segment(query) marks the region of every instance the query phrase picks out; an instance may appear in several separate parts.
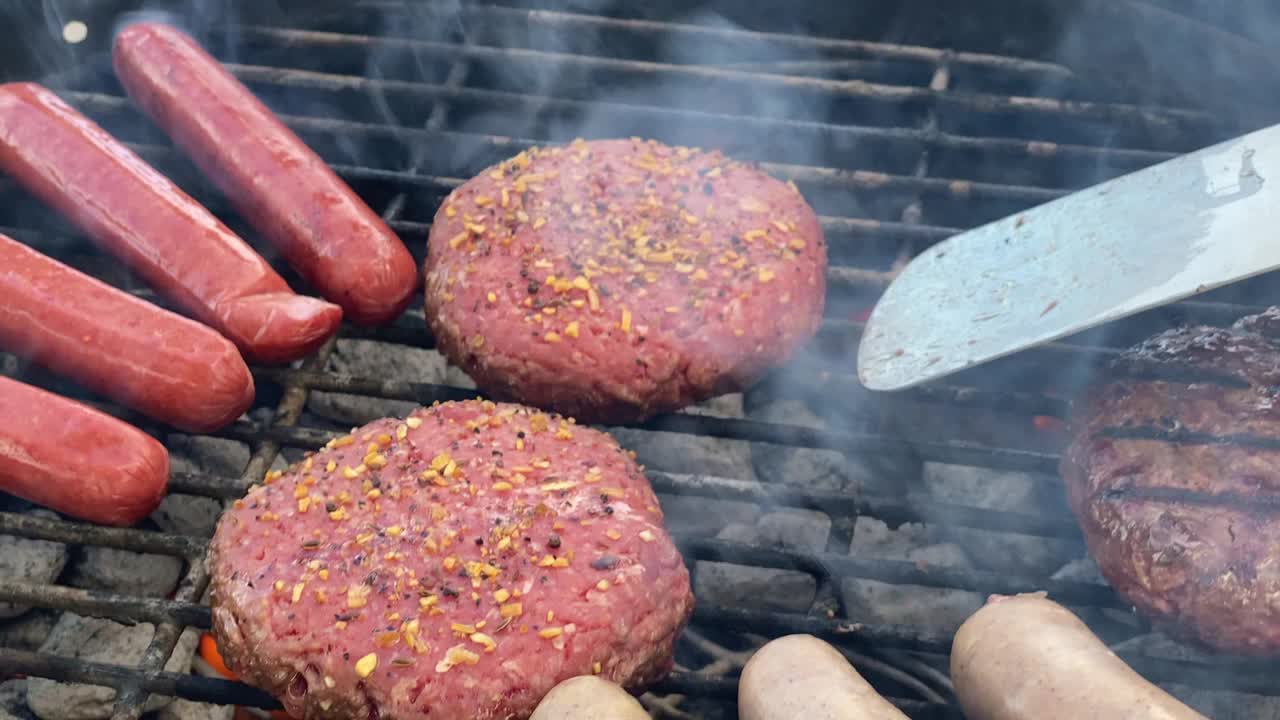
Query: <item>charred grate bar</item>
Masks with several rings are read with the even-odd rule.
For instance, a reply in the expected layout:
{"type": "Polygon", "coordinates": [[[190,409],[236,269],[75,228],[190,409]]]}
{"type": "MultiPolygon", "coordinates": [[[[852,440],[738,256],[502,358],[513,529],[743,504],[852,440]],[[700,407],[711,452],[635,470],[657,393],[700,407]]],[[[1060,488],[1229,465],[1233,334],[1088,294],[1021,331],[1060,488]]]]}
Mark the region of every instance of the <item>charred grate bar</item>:
{"type": "MultiPolygon", "coordinates": [[[[922,248],[991,218],[1064,195],[1096,175],[1110,176],[1161,161],[1227,133],[1206,111],[956,89],[955,74],[977,70],[1027,81],[1080,82],[1069,69],[1050,63],[940,49],[479,5],[465,5],[458,15],[472,30],[516,24],[566,33],[609,31],[640,38],[744,44],[740,59],[691,64],[494,44],[490,36],[444,41],[400,36],[370,19],[383,9],[404,9],[404,3],[354,3],[344,29],[233,25],[237,52],[221,57],[387,219],[419,259],[438,199],[486,164],[530,146],[569,140],[545,126],[512,127],[472,122],[494,112],[556,118],[587,114],[627,127],[651,127],[691,143],[717,133],[751,140],[782,134],[831,152],[798,158],[763,141],[762,167],[815,197],[832,250],[831,295],[834,301],[874,299],[903,261],[922,248]],[[492,76],[519,65],[588,80],[599,73],[639,81],[698,82],[749,94],[764,90],[885,109],[887,116],[817,118],[596,97],[573,87],[514,88],[492,76]],[[828,72],[879,73],[888,62],[922,67],[919,83],[831,78],[828,72]],[[1008,116],[1055,123],[1042,138],[1004,133],[992,119],[1008,116]],[[1035,171],[991,178],[955,160],[971,157],[1035,171]],[[837,55],[811,61],[750,56],[759,46],[837,55]],[[1090,124],[1119,128],[1125,133],[1117,143],[1089,143],[1077,129],[1090,124]],[[463,164],[434,158],[426,148],[448,146],[469,159],[463,164]],[[393,72],[401,59],[420,63],[418,76],[393,72]],[[355,108],[350,116],[333,116],[334,108],[355,108]]],[[[670,694],[709,699],[731,708],[743,652],[717,643],[750,634],[811,633],[832,641],[893,688],[894,701],[914,718],[954,717],[946,674],[920,658],[947,655],[951,635],[926,626],[857,621],[838,589],[843,580],[866,579],[901,587],[1002,592],[1045,590],[1075,607],[1108,639],[1130,639],[1148,628],[1114,620],[1123,605],[1105,585],[1033,575],[1013,566],[972,570],[849,554],[847,544],[805,551],[696,535],[676,535],[687,562],[794,571],[815,579],[815,601],[804,611],[746,609],[701,599],[684,645],[715,663],[676,671],[647,701],[663,703],[670,694]]],[[[0,586],[0,600],[157,625],[141,664],[128,668],[0,647],[0,674],[19,673],[117,688],[114,719],[135,720],[150,693],[269,709],[276,701],[242,684],[162,671],[184,627],[208,628],[203,538],[140,530],[121,530],[0,512],[0,534],[163,554],[183,559],[189,566],[172,599],[150,598],[27,582],[0,586]]],[[[1068,514],[1006,511],[938,499],[912,481],[900,492],[848,492],[791,484],[772,476],[758,480],[650,470],[652,485],[663,495],[819,511],[830,517],[832,537],[859,518],[1016,534],[1081,546],[1080,533],[1068,514]]],[[[687,413],[666,416],[629,430],[739,441],[752,447],[819,449],[886,459],[1021,472],[1054,487],[1059,456],[1044,447],[902,431],[869,402],[868,418],[824,427],[687,413]]],[[[249,444],[251,456],[239,477],[175,472],[170,491],[230,501],[259,480],[283,451],[316,448],[339,433],[312,425],[306,409],[315,392],[419,403],[474,397],[476,392],[448,385],[338,373],[328,366],[337,344],[332,341],[298,368],[254,368],[255,380],[279,402],[216,435],[249,444]]],[[[1065,418],[1070,406],[1037,370],[1048,367],[1100,368],[1115,360],[1123,343],[1071,339],[1011,358],[994,377],[977,372],[902,395],[899,399],[967,419],[988,411],[1026,423],[1033,417],[1065,418]]],[[[227,207],[181,157],[145,128],[99,58],[59,91],[224,217],[227,207]]],[[[816,343],[839,352],[798,358],[793,369],[751,391],[768,397],[843,393],[862,402],[851,358],[863,325],[835,302],[816,343]]],[[[1131,652],[1121,655],[1147,677],[1210,688],[1274,694],[1274,664],[1177,661],[1131,652]]],[[[2,231],[62,257],[84,254],[84,241],[48,220],[0,215],[2,231]]],[[[389,328],[344,328],[340,337],[378,343],[385,348],[433,348],[420,311],[411,311],[389,328]]],[[[1236,302],[1181,302],[1157,318],[1224,324],[1252,309],[1236,302]]],[[[159,434],[166,432],[119,408],[104,408],[159,434]]],[[[12,184],[0,179],[0,196],[22,200],[12,184]]]]}
{"type": "Polygon", "coordinates": [[[1212,126],[1218,123],[1210,113],[1176,108],[1151,109],[1133,105],[1059,100],[1050,98],[1014,97],[973,93],[939,93],[930,88],[896,86],[862,81],[842,81],[722,68],[679,65],[656,62],[634,61],[516,48],[503,48],[384,37],[373,37],[336,33],[246,26],[235,28],[251,41],[262,40],[283,47],[333,48],[353,45],[376,47],[410,47],[426,53],[491,62],[529,62],[553,66],[565,66],[609,69],[635,75],[661,74],[725,82],[754,89],[760,86],[780,86],[817,93],[829,93],[888,103],[906,103],[937,104],[980,113],[1001,111],[1053,114],[1103,120],[1125,124],[1191,125],[1212,126]]]}

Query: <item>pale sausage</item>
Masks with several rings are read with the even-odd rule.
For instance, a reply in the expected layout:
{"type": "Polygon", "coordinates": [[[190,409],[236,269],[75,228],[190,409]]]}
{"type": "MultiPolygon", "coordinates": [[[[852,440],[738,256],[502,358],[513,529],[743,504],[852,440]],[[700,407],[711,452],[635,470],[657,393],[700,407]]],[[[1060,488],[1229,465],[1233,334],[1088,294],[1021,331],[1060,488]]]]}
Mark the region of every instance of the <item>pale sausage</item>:
{"type": "Polygon", "coordinates": [[[1105,718],[1109,720],[1208,720],[1135,672],[1117,656],[1073,613],[1039,593],[1009,597],[994,596],[962,625],[954,638],[950,663],[951,677],[959,700],[968,720],[1076,720],[1080,718],[1105,718]]]}
{"type": "Polygon", "coordinates": [[[907,720],[907,716],[877,693],[838,650],[812,635],[789,635],[770,641],[754,654],[743,669],[738,688],[739,719],[744,720],[907,720]]]}

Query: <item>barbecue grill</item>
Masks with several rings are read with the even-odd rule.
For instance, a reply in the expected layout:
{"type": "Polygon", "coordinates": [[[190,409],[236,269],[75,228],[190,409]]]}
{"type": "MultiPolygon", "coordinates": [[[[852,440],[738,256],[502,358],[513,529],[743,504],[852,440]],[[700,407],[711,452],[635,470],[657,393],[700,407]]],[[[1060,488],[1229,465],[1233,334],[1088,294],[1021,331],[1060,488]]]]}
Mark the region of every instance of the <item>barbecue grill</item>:
{"type": "MultiPolygon", "coordinates": [[[[988,27],[974,50],[821,35],[825,15],[791,7],[788,25],[753,26],[730,10],[676,14],[655,4],[642,19],[594,7],[592,12],[441,2],[421,3],[367,1],[295,10],[254,6],[233,17],[207,9],[175,16],[333,166],[395,229],[420,261],[436,204],[463,179],[531,144],[640,134],[670,143],[716,147],[796,183],[819,212],[832,250],[827,317],[817,339],[792,364],[745,393],[743,414],[691,411],[665,416],[630,430],[679,455],[681,437],[702,436],[750,443],[756,455],[803,449],[834,450],[873,469],[858,491],[813,486],[764,473],[749,479],[652,466],[648,475],[664,501],[679,497],[818,511],[832,522],[819,550],[744,542],[673,528],[686,561],[803,572],[815,580],[815,600],[806,611],[749,609],[713,603],[694,577],[700,604],[678,652],[679,669],[645,698],[656,717],[731,718],[738,674],[751,637],[810,632],[839,646],[878,688],[914,718],[958,717],[945,673],[951,634],[926,625],[870,623],[849,608],[840,584],[853,578],[904,588],[946,588],[988,594],[1047,590],[1114,643],[1150,632],[1107,587],[1094,582],[1051,577],[994,556],[978,570],[849,553],[857,518],[1051,539],[1083,556],[1082,541],[1061,497],[1055,440],[1044,419],[1065,417],[1071,392],[1128,343],[1178,322],[1224,324],[1280,299],[1265,278],[1130,319],[902,394],[879,398],[860,389],[853,372],[861,316],[903,263],[923,248],[962,230],[1259,126],[1251,99],[1216,111],[1185,96],[1187,79],[1150,75],[1103,82],[1085,68],[988,52],[999,33],[988,27]],[[922,476],[934,466],[1027,473],[1049,499],[1036,510],[1009,511],[931,491],[922,476]],[[806,403],[817,420],[802,423],[764,412],[779,401],[806,403]]],[[[207,628],[205,538],[22,515],[22,502],[2,500],[0,534],[169,555],[184,560],[185,573],[172,597],[162,599],[21,582],[0,584],[0,600],[157,626],[140,664],[123,667],[0,646],[0,678],[22,675],[114,687],[114,720],[134,720],[151,694],[264,709],[280,707],[271,697],[237,682],[162,670],[185,627],[207,628]]],[[[344,429],[311,409],[316,392],[418,403],[474,397],[469,388],[336,372],[333,341],[292,368],[255,368],[256,409],[216,436],[247,444],[251,457],[237,476],[175,472],[169,491],[231,501],[276,463],[339,436],[344,429]]],[[[39,78],[140,153],[239,231],[244,229],[219,196],[130,105],[113,76],[105,49],[125,4],[45,5],[27,43],[16,43],[9,77],[39,78]],[[62,46],[61,27],[77,18],[90,28],[84,44],[62,46]]],[[[154,301],[161,301],[10,182],[0,178],[0,231],[154,301]]],[[[1178,657],[1122,651],[1122,657],[1149,679],[1191,688],[1280,695],[1272,664],[1205,657],[1189,649],[1178,657]]],[[[1259,59],[1250,40],[1198,18],[1143,3],[1129,16],[1114,3],[1100,22],[1138,22],[1146,37],[1202,38],[1221,57],[1259,59]]],[[[389,355],[432,346],[419,305],[390,326],[374,330],[344,327],[340,339],[368,341],[389,355]]],[[[174,442],[178,436],[8,357],[0,371],[88,401],[174,442]]],[[[1152,427],[1139,430],[1176,442],[1221,442],[1152,427]]],[[[1211,91],[1222,94],[1239,78],[1223,78],[1211,91]]],[[[277,262],[294,287],[306,287],[277,262]]]]}

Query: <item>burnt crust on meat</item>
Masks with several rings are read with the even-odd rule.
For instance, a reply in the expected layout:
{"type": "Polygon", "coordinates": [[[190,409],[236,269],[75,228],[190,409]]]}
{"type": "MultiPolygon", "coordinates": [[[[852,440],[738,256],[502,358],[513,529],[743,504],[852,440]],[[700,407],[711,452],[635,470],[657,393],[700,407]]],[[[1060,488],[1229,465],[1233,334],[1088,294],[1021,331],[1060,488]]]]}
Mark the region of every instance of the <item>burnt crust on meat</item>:
{"type": "Polygon", "coordinates": [[[1060,466],[1071,506],[1102,575],[1123,598],[1165,631],[1220,652],[1266,656],[1280,653],[1280,440],[1280,313],[1280,308],[1244,318],[1228,328],[1184,327],[1164,332],[1127,351],[1112,366],[1112,377],[1093,386],[1077,405],[1069,424],[1071,439],[1060,466]]]}
{"type": "Polygon", "coordinates": [[[636,692],[663,678],[673,666],[673,646],[694,608],[688,571],[664,527],[656,495],[632,455],[603,433],[527,407],[478,400],[444,403],[356,429],[283,472],[272,472],[222,517],[212,542],[209,560],[213,630],[224,661],[241,679],[276,696],[293,717],[344,720],[355,718],[518,720],[528,717],[546,692],[566,678],[593,673],[636,692]]]}
{"type": "Polygon", "coordinates": [[[742,391],[768,369],[783,363],[818,330],[825,301],[826,244],[816,215],[794,187],[722,154],[633,139],[577,142],[561,147],[533,148],[488,169],[454,190],[438,209],[430,234],[425,276],[425,316],[441,353],[468,373],[488,395],[561,412],[587,423],[637,422],[727,392],[742,391]]]}

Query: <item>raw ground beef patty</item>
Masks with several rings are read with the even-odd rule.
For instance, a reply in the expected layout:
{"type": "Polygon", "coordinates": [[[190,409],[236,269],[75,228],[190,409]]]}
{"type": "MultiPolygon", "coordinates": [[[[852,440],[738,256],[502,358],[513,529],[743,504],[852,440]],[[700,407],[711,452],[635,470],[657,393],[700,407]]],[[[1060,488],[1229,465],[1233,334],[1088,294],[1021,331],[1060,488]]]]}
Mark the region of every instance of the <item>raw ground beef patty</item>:
{"type": "Polygon", "coordinates": [[[1100,572],[1119,594],[1163,629],[1223,652],[1256,655],[1280,654],[1280,516],[1277,512],[1280,483],[1280,452],[1273,443],[1280,434],[1280,308],[1244,318],[1230,328],[1184,327],[1159,334],[1120,356],[1111,377],[1096,384],[1076,410],[1061,468],[1070,501],[1100,572]],[[1251,444],[1245,435],[1271,441],[1251,444]]]}
{"type": "Polygon", "coordinates": [[[603,433],[524,407],[476,400],[422,408],[404,420],[382,419],[351,432],[282,473],[272,473],[223,516],[213,539],[210,560],[214,632],[228,667],[246,681],[275,694],[295,717],[478,720],[527,718],[547,691],[568,677],[594,673],[634,690],[658,680],[672,668],[673,644],[693,610],[689,574],[664,528],[657,498],[632,456],[603,433]]]}
{"type": "Polygon", "coordinates": [[[440,350],[491,395],[552,409],[586,422],[636,421],[749,385],[769,368],[784,362],[815,333],[823,313],[827,253],[818,219],[797,190],[746,164],[731,161],[722,155],[633,139],[573,143],[565,147],[531,149],[486,171],[454,190],[438,210],[430,235],[426,272],[426,317],[440,350]]]}

